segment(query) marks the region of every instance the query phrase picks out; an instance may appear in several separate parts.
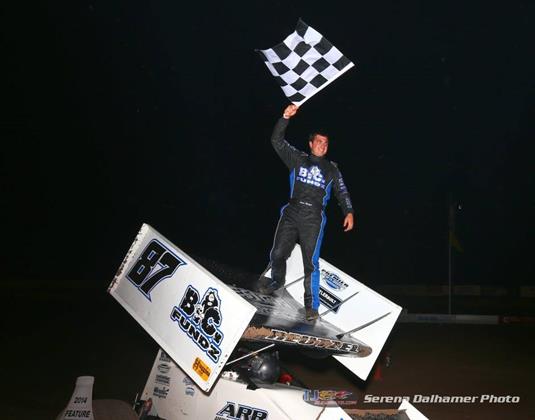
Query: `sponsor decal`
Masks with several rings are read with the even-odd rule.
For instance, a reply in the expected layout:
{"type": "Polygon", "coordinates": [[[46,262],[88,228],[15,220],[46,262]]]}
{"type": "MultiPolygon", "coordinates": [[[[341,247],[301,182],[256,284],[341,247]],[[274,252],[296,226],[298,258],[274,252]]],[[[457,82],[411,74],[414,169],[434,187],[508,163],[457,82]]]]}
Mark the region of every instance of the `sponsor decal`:
{"type": "Polygon", "coordinates": [[[182,381],[184,383],[185,387],[185,395],[194,396],[195,393],[195,389],[193,381],[188,377],[184,377],[182,381]]]}
{"type": "Polygon", "coordinates": [[[170,316],[173,321],[176,321],[181,330],[191,340],[216,364],[221,354],[220,346],[224,337],[223,332],[218,328],[222,322],[222,315],[220,310],[221,304],[217,289],[213,288],[208,288],[201,300],[200,293],[191,285],[189,285],[178,306],[174,307],[170,316]]]}
{"type": "Polygon", "coordinates": [[[241,404],[237,404],[234,402],[227,402],[225,406],[219,411],[217,413],[214,420],[224,420],[228,419],[237,420],[264,420],[268,419],[268,411],[258,408],[252,407],[245,405],[241,404]]]}
{"type": "Polygon", "coordinates": [[[160,355],[159,360],[166,363],[171,363],[172,361],[172,359],[162,350],[160,353],[160,355]]]}
{"type": "Polygon", "coordinates": [[[301,182],[318,187],[325,189],[325,180],[321,171],[319,167],[314,165],[309,168],[304,167],[300,167],[299,170],[298,175],[296,179],[301,182]]]}
{"type": "Polygon", "coordinates": [[[320,301],[323,305],[332,310],[332,312],[337,313],[340,308],[342,305],[341,304],[342,300],[337,297],[333,294],[328,291],[324,288],[320,286],[319,295],[320,301]]]}
{"type": "Polygon", "coordinates": [[[337,274],[330,272],[322,268],[321,273],[321,278],[326,285],[330,288],[334,290],[341,290],[339,291],[345,290],[348,286],[348,284],[341,279],[337,274]]]}
{"type": "Polygon", "coordinates": [[[303,396],[303,400],[308,403],[313,405],[327,407],[356,405],[357,401],[356,397],[352,397],[353,393],[345,390],[305,390],[303,396]]]}
{"type": "Polygon", "coordinates": [[[168,394],[170,390],[170,388],[163,386],[161,387],[155,386],[153,390],[153,395],[158,398],[166,399],[168,394]]]}
{"type": "Polygon", "coordinates": [[[168,365],[164,363],[161,363],[157,365],[157,367],[158,371],[163,374],[167,374],[170,370],[172,368],[168,365]]]}
{"type": "Polygon", "coordinates": [[[270,329],[270,334],[262,337],[263,339],[278,342],[295,343],[293,344],[308,346],[320,349],[333,350],[339,352],[343,352],[361,355],[362,352],[367,352],[367,349],[363,348],[358,344],[345,342],[340,340],[316,337],[302,334],[275,329],[270,329]]]}
{"type": "Polygon", "coordinates": [[[126,276],[144,297],[151,301],[150,293],[159,282],[173,275],[177,268],[187,264],[158,240],[153,239],[146,247],[136,262],[126,276]]]}
{"type": "Polygon", "coordinates": [[[343,193],[347,192],[347,188],[343,179],[342,176],[339,176],[338,180],[339,188],[340,193],[343,193]]]}
{"type": "Polygon", "coordinates": [[[168,376],[160,375],[156,375],[155,380],[156,383],[168,386],[170,386],[170,377],[168,376]]]}
{"type": "Polygon", "coordinates": [[[211,370],[207,364],[199,358],[197,357],[194,362],[192,368],[204,381],[207,381],[211,373],[211,370]]]}

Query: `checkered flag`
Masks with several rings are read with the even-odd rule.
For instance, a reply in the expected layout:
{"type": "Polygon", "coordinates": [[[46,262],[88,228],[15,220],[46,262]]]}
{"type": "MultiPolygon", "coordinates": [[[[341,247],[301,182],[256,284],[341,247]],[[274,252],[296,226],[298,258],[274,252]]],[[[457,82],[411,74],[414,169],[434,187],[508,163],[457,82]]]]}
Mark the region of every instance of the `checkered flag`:
{"type": "Polygon", "coordinates": [[[295,31],[282,42],[272,48],[264,50],[257,50],[268,68],[280,85],[285,94],[292,103],[300,105],[355,65],[332,44],[318,32],[299,19],[295,31]]]}

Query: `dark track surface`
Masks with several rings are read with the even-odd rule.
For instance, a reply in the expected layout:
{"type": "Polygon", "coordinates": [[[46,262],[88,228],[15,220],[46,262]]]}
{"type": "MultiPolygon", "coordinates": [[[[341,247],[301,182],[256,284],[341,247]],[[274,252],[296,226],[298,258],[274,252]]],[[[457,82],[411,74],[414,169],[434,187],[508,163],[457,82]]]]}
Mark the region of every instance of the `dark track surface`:
{"type": "MultiPolygon", "coordinates": [[[[35,283],[13,287],[4,303],[2,345],[4,360],[2,368],[2,419],[53,419],[70,399],[76,377],[82,375],[95,375],[94,399],[112,398],[130,402],[143,387],[157,351],[157,345],[121,307],[106,292],[106,281],[95,287],[68,287],[53,289],[35,283]]],[[[321,361],[304,358],[295,352],[284,351],[280,354],[284,364],[309,388],[343,388],[357,393],[362,401],[364,394],[383,396],[445,395],[478,396],[484,394],[520,396],[519,404],[416,404],[418,408],[431,419],[524,419],[535,418],[533,374],[535,370],[535,327],[526,325],[490,326],[456,325],[420,325],[397,324],[386,346],[392,358],[390,367],[381,366],[382,379],[363,382],[354,377],[333,359],[321,361]]],[[[377,408],[367,403],[366,408],[377,408]]]]}

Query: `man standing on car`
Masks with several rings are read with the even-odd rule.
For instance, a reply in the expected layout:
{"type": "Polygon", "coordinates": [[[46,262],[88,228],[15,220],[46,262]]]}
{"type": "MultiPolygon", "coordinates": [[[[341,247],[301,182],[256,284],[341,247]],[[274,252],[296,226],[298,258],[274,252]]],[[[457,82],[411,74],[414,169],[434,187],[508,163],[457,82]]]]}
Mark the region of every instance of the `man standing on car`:
{"type": "Polygon", "coordinates": [[[300,151],[288,143],[284,138],[289,119],[295,115],[299,107],[292,104],[286,107],[282,116],[275,125],[271,139],[273,147],[290,172],[290,201],[281,209],[281,215],[276,229],[274,241],[270,256],[272,273],[270,282],[259,286],[259,292],[270,294],[284,285],[286,272],[286,261],[298,241],[301,246],[305,276],[304,283],[304,300],[307,320],[312,321],[318,318],[319,296],[319,256],[326,219],[324,211],[333,190],[344,215],[343,227],[346,232],[353,229],[354,223],[353,209],[350,196],[337,165],[325,158],[330,140],[324,133],[312,133],[309,138],[310,154],[300,151]]]}

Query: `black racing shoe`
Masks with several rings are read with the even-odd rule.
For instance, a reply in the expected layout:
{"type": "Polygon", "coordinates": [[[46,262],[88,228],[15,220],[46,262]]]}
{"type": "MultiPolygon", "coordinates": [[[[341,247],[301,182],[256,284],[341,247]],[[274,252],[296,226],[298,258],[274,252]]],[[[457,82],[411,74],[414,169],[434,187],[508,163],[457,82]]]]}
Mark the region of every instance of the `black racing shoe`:
{"type": "Polygon", "coordinates": [[[307,321],[314,321],[318,319],[319,318],[319,314],[317,309],[306,307],[305,312],[306,313],[305,316],[307,321]]]}
{"type": "Polygon", "coordinates": [[[260,284],[257,289],[259,293],[263,294],[270,295],[272,294],[283,286],[282,284],[279,284],[275,281],[271,281],[269,282],[265,282],[264,284],[260,284]]]}

